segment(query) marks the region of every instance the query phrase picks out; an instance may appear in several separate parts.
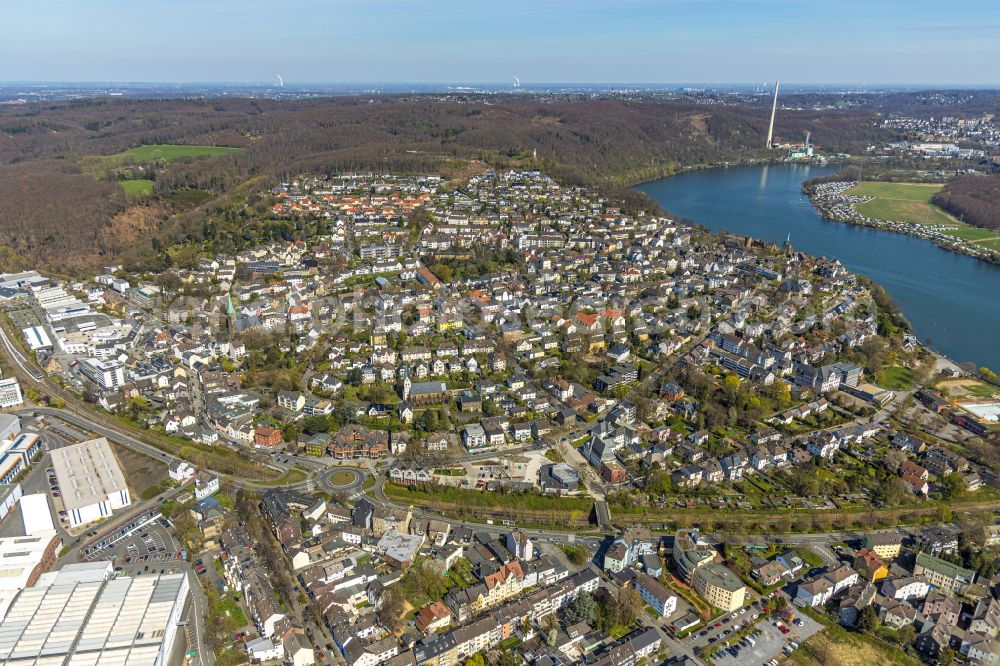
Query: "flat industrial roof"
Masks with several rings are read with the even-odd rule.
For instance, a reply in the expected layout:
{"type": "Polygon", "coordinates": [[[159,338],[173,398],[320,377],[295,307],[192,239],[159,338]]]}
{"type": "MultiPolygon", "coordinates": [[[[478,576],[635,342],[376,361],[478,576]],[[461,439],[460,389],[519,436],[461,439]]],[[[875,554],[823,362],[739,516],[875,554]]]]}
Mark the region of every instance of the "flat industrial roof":
{"type": "Polygon", "coordinates": [[[21,666],[39,666],[45,664],[154,664],[176,603],[183,603],[182,591],[186,582],[184,574],[118,578],[108,581],[61,582],[57,575],[54,584],[25,588],[11,606],[0,626],[0,663],[21,666]]]}
{"type": "Polygon", "coordinates": [[[127,484],[112,448],[106,438],[102,437],[77,444],[56,449],[51,452],[52,462],[60,488],[63,501],[67,511],[84,507],[107,500],[109,495],[127,489],[127,484]]]}
{"type": "Polygon", "coordinates": [[[53,346],[51,340],[44,329],[40,326],[24,328],[22,332],[29,346],[33,350],[37,350],[53,346]]]}
{"type": "Polygon", "coordinates": [[[46,494],[36,493],[35,494],[23,495],[20,501],[20,507],[25,533],[31,535],[53,531],[54,525],[46,494]]]}
{"type": "MultiPolygon", "coordinates": [[[[9,605],[13,602],[20,590],[26,585],[32,574],[42,561],[45,553],[52,541],[57,536],[55,530],[27,536],[0,538],[0,569],[3,573],[0,577],[0,621],[5,615],[9,605]]],[[[0,632],[2,632],[2,623],[0,623],[0,632]]]]}

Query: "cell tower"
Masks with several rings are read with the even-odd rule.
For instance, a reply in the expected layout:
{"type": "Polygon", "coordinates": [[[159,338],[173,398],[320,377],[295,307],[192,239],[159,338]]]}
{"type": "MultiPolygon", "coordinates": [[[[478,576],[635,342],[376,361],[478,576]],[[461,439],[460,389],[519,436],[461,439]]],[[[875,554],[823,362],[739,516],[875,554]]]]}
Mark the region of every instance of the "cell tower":
{"type": "Polygon", "coordinates": [[[776,80],[774,88],[774,95],[767,138],[766,147],[769,150],[772,146],[774,123],[778,97],[779,82],[776,80]]]}

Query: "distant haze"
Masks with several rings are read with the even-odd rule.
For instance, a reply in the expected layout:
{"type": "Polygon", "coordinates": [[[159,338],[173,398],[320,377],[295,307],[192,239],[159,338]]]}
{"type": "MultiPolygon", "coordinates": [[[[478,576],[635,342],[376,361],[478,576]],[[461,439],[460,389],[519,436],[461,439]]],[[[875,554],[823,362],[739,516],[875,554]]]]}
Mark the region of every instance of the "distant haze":
{"type": "Polygon", "coordinates": [[[195,0],[97,1],[8,2],[0,31],[0,79],[22,81],[186,81],[276,82],[279,71],[286,86],[322,82],[513,82],[517,76],[525,87],[542,82],[762,82],[775,79],[806,83],[895,84],[951,86],[1000,84],[1000,3],[987,0],[576,0],[509,0],[485,3],[474,0],[195,0]]]}

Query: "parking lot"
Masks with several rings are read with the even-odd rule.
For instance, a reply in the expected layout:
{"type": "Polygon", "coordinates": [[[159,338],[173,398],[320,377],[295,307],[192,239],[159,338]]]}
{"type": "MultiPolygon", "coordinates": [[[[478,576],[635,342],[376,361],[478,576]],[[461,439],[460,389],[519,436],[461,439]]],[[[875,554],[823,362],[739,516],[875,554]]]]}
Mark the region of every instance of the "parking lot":
{"type": "Polygon", "coordinates": [[[745,645],[734,655],[729,651],[721,650],[713,653],[713,661],[717,664],[729,664],[764,663],[771,659],[782,658],[785,646],[799,645],[811,636],[821,630],[822,626],[806,616],[800,616],[801,626],[789,625],[782,622],[789,630],[788,634],[782,633],[773,620],[758,623],[758,628],[761,632],[760,636],[754,638],[755,645],[745,645]]]}
{"type": "Polygon", "coordinates": [[[707,627],[691,636],[692,644],[708,649],[715,664],[765,663],[774,658],[782,656],[784,647],[793,643],[799,644],[822,629],[821,625],[806,616],[796,613],[798,624],[782,621],[763,610],[764,602],[759,600],[745,608],[717,619],[707,627]],[[748,639],[727,646],[727,641],[751,625],[755,625],[757,632],[748,639]]]}
{"type": "Polygon", "coordinates": [[[143,527],[131,535],[110,546],[102,547],[97,546],[87,552],[81,554],[82,559],[87,561],[114,560],[116,571],[122,575],[139,576],[145,573],[174,573],[186,571],[188,564],[178,556],[182,550],[171,530],[158,520],[143,527]]]}

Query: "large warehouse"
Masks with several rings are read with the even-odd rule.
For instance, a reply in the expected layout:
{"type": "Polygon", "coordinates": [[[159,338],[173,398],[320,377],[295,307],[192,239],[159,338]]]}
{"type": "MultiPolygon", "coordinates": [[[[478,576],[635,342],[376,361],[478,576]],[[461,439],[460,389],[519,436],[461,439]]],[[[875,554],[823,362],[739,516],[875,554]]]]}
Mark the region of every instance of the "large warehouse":
{"type": "Polygon", "coordinates": [[[125,479],[112,448],[107,439],[102,437],[51,451],[52,463],[61,492],[61,496],[71,526],[76,527],[112,515],[113,510],[122,508],[131,504],[131,499],[125,479]]]}
{"type": "Polygon", "coordinates": [[[105,562],[47,575],[37,586],[25,588],[10,607],[0,626],[0,662],[8,666],[39,666],[53,664],[68,666],[101,666],[107,664],[162,666],[169,663],[188,592],[188,580],[185,574],[152,575],[133,578],[125,577],[107,580],[110,567],[100,568],[105,562]]]}
{"type": "Polygon", "coordinates": [[[4,618],[9,606],[23,588],[34,584],[53,565],[62,542],[54,527],[46,496],[42,494],[30,494],[22,497],[20,501],[21,518],[24,526],[25,536],[13,536],[0,539],[0,604],[0,621],[4,618]]]}

